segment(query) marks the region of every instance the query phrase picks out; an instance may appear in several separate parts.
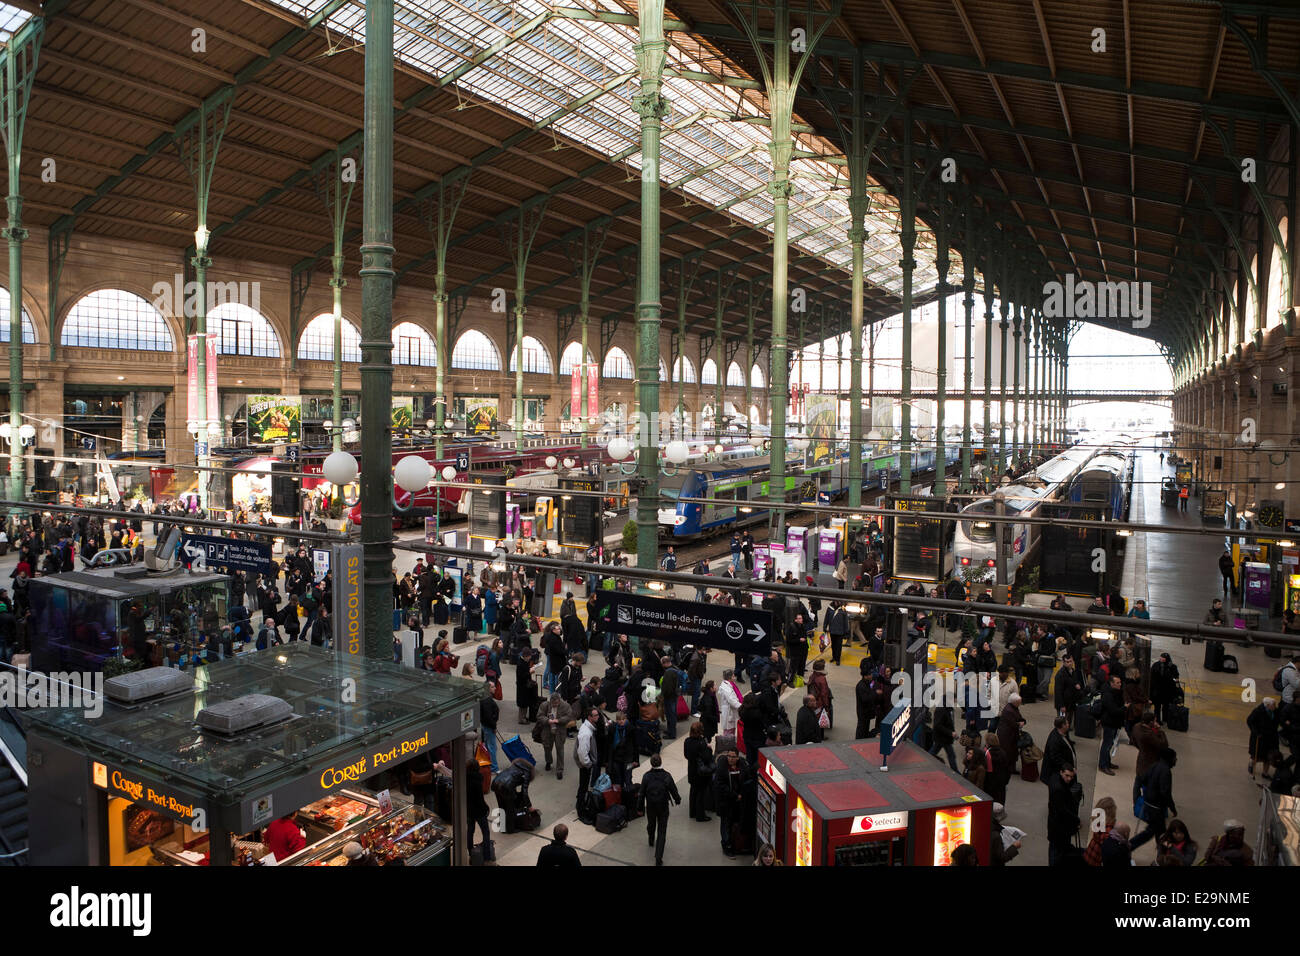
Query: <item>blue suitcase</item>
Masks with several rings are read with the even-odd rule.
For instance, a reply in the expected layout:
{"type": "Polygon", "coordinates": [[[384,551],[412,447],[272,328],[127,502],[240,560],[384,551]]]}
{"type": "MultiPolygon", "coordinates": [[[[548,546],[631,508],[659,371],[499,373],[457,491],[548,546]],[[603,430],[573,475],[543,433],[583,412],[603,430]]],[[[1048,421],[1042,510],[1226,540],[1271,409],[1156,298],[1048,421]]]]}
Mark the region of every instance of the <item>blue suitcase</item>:
{"type": "Polygon", "coordinates": [[[501,741],[500,746],[502,751],[510,760],[523,759],[536,766],[536,759],[526,744],[521,739],[517,733],[509,738],[501,741]]]}

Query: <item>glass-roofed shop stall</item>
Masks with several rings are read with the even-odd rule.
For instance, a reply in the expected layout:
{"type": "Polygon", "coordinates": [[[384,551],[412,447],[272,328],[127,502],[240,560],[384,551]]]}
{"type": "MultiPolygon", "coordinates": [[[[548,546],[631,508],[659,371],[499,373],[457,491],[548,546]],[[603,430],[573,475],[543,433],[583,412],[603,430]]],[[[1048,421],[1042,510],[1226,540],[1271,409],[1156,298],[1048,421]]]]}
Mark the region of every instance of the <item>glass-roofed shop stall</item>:
{"type": "Polygon", "coordinates": [[[467,735],[477,730],[482,686],[473,682],[294,643],[183,672],[167,667],[134,672],[106,681],[102,713],[70,709],[31,711],[28,731],[30,857],[34,865],[220,865],[276,862],[280,865],[343,865],[347,844],[358,843],[372,862],[413,864],[467,861],[463,794],[467,735]],[[430,766],[440,759],[452,771],[444,789],[450,806],[394,805],[386,789],[403,767],[430,766]],[[296,851],[273,860],[272,824],[296,851]]]}

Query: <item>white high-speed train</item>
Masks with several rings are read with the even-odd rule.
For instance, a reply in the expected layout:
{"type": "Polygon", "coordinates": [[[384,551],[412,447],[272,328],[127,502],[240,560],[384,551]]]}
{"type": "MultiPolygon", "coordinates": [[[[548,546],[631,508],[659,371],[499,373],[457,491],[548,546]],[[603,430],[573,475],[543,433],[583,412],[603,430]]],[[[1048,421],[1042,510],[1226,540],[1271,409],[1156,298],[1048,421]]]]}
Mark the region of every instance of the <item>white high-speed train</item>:
{"type": "MultiPolygon", "coordinates": [[[[1068,450],[1001,489],[1005,494],[1007,515],[1037,516],[1043,503],[1068,500],[1073,481],[1097,453],[1096,449],[1079,447],[1068,450]]],[[[982,515],[995,514],[995,502],[989,497],[980,499],[963,509],[961,520],[957,521],[953,542],[953,573],[960,576],[964,571],[978,571],[970,576],[977,580],[992,580],[995,572],[998,523],[980,519],[982,515]]],[[[1012,542],[1007,561],[1008,581],[1039,543],[1041,525],[1013,522],[1012,526],[1012,542]]]]}

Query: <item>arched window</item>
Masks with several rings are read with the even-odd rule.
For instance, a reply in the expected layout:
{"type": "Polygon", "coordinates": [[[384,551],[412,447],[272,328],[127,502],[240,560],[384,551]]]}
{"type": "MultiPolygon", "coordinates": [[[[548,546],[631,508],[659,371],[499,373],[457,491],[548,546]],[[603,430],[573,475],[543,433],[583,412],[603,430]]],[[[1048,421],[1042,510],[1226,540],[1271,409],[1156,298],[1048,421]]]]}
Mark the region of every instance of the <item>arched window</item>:
{"type": "Polygon", "coordinates": [[[392,328],[393,353],[392,360],[394,365],[436,367],[437,361],[435,344],[431,335],[421,327],[411,322],[401,322],[392,328]]]}
{"type": "Polygon", "coordinates": [[[753,383],[753,387],[761,389],[765,387],[765,377],[759,366],[756,363],[751,369],[751,378],[753,383]]]}
{"type": "Polygon", "coordinates": [[[751,405],[749,411],[749,422],[752,424],[756,424],[761,423],[762,420],[759,408],[755,405],[751,405]]]}
{"type": "Polygon", "coordinates": [[[451,367],[458,369],[501,371],[501,361],[499,352],[491,340],[481,331],[470,329],[460,336],[453,349],[451,367]]]}
{"type": "MultiPolygon", "coordinates": [[[[1282,322],[1280,311],[1291,304],[1282,302],[1282,277],[1281,248],[1274,242],[1270,263],[1268,289],[1266,301],[1266,312],[1264,318],[1264,328],[1270,328],[1282,322]]],[[[1279,223],[1279,231],[1284,241],[1288,240],[1287,230],[1288,222],[1284,217],[1279,223]]]]}
{"type": "Polygon", "coordinates": [[[248,306],[235,302],[228,302],[220,305],[207,315],[209,333],[218,335],[218,350],[220,354],[274,357],[281,357],[281,346],[279,338],[270,322],[260,313],[248,306]]]}
{"type": "MultiPolygon", "coordinates": [[[[575,366],[579,363],[582,355],[582,350],[579,342],[574,341],[568,344],[561,355],[560,366],[560,375],[571,375],[575,366]]],[[[594,357],[588,351],[586,361],[590,364],[594,364],[594,357]]]]}
{"type": "MultiPolygon", "coordinates": [[[[522,340],[522,346],[524,358],[524,373],[551,374],[553,370],[551,359],[548,352],[539,340],[531,336],[524,336],[522,340]]],[[[509,372],[517,372],[518,362],[518,348],[511,350],[509,358],[509,372]]]]}
{"type": "MultiPolygon", "coordinates": [[[[10,298],[8,290],[0,285],[0,343],[7,343],[11,342],[10,333],[10,298]]],[[[22,342],[26,344],[36,344],[36,339],[34,325],[28,312],[24,306],[22,312],[22,342]]]]}
{"type": "Polygon", "coordinates": [[[662,357],[659,362],[659,382],[667,382],[668,378],[667,367],[662,357]]]}
{"type": "Polygon", "coordinates": [[[737,363],[733,362],[728,367],[726,382],[727,387],[739,387],[743,388],[745,384],[743,371],[737,363]]]}
{"type": "Polygon", "coordinates": [[[713,358],[708,358],[702,365],[700,371],[700,383],[704,385],[717,385],[717,366],[713,358]]]}
{"type": "MultiPolygon", "coordinates": [[[[311,320],[304,330],[298,344],[297,357],[302,360],[333,361],[334,349],[333,343],[334,327],[333,315],[329,313],[322,313],[311,320]]],[[[342,344],[342,361],[346,363],[360,363],[361,358],[359,329],[349,320],[343,317],[341,338],[342,344]]]]}
{"type": "Polygon", "coordinates": [[[66,346],[171,352],[175,348],[173,337],[161,312],[142,297],[120,289],[101,289],[86,295],[74,304],[63,325],[60,344],[66,346]]]}
{"type": "Polygon", "coordinates": [[[679,356],[673,367],[672,381],[677,382],[681,381],[691,385],[696,382],[696,376],[695,369],[689,358],[683,356],[679,356]]]}
{"type": "Polygon", "coordinates": [[[605,358],[602,368],[602,379],[634,379],[634,371],[632,363],[626,352],[619,347],[615,346],[610,349],[605,358]]]}
{"type": "MultiPolygon", "coordinates": [[[[1254,329],[1258,318],[1257,311],[1258,305],[1257,286],[1248,281],[1246,288],[1245,327],[1248,332],[1254,329]]],[[[1252,257],[1250,264],[1250,275],[1258,283],[1258,255],[1252,257]]]]}

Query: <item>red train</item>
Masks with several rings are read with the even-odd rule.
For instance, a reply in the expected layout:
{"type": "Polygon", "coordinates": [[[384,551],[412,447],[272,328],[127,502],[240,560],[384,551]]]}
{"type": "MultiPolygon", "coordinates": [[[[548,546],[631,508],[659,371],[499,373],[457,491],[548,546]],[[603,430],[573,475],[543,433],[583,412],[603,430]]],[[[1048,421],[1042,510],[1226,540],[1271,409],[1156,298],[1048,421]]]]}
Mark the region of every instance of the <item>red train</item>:
{"type": "MultiPolygon", "coordinates": [[[[408,455],[415,455],[428,461],[435,477],[447,466],[456,467],[458,454],[468,454],[471,473],[482,470],[498,471],[504,469],[520,474],[546,468],[549,456],[561,461],[568,458],[585,465],[594,461],[607,465],[612,461],[601,447],[592,444],[584,450],[578,443],[550,445],[519,450],[486,442],[446,442],[443,457],[438,457],[434,446],[393,448],[392,465],[408,455]]],[[[456,515],[462,490],[458,488],[445,488],[438,492],[429,488],[416,493],[414,502],[410,503],[410,494],[398,491],[398,501],[404,507],[412,504],[410,512],[394,512],[394,525],[417,523],[439,508],[443,519],[456,515]]],[[[302,453],[300,467],[305,474],[320,474],[329,449],[302,453]]],[[[304,491],[312,489],[324,479],[303,478],[304,491]]],[[[358,504],[352,510],[351,519],[355,524],[361,520],[358,504]]]]}

